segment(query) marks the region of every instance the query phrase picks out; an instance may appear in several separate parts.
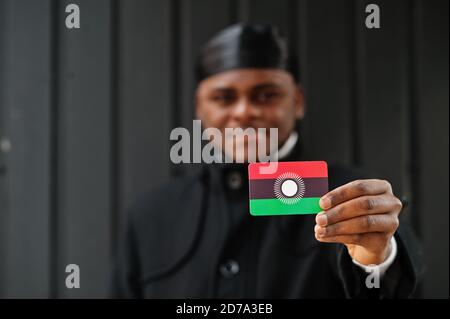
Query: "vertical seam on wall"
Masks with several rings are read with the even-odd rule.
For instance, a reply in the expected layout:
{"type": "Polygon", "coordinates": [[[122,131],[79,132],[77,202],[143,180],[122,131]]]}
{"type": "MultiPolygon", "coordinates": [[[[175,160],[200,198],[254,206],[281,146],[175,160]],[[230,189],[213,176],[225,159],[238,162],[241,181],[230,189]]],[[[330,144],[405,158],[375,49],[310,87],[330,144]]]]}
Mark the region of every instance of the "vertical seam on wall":
{"type": "Polygon", "coordinates": [[[110,173],[111,177],[110,188],[111,232],[110,236],[111,240],[110,248],[111,250],[110,255],[114,256],[117,247],[119,228],[119,208],[121,203],[119,187],[120,187],[119,178],[119,159],[120,143],[119,138],[120,134],[119,109],[119,100],[120,96],[119,85],[119,28],[120,19],[119,21],[118,7],[119,5],[117,0],[112,0],[111,4],[110,31],[110,49],[111,53],[110,60],[110,70],[111,74],[110,91],[111,106],[110,117],[110,154],[111,158],[110,167],[110,173]]]}
{"type": "Polygon", "coordinates": [[[237,11],[238,15],[238,19],[242,22],[249,22],[250,11],[250,7],[249,0],[237,0],[238,5],[238,9],[237,11]]]}
{"type": "MultiPolygon", "coordinates": [[[[183,105],[182,110],[183,117],[180,122],[184,125],[190,125],[190,122],[194,113],[192,109],[192,98],[191,91],[194,86],[192,74],[193,68],[192,64],[193,58],[193,32],[192,1],[184,1],[185,7],[180,6],[180,10],[185,14],[181,15],[179,21],[182,21],[182,26],[186,33],[182,37],[184,41],[182,45],[184,49],[184,57],[187,57],[182,61],[186,63],[181,63],[181,59],[178,59],[180,66],[179,70],[181,71],[179,78],[181,82],[179,84],[182,93],[181,95],[183,99],[179,105],[183,105]],[[187,111],[190,113],[185,114],[187,111]]],[[[181,28],[177,30],[181,35],[181,28]]],[[[179,24],[177,27],[182,27],[179,24]]]]}
{"type": "Polygon", "coordinates": [[[418,55],[418,34],[420,31],[419,6],[418,1],[408,2],[408,50],[408,69],[409,107],[408,117],[409,125],[409,139],[410,175],[411,203],[411,221],[414,229],[419,237],[422,239],[422,232],[420,226],[420,219],[418,214],[420,202],[419,196],[420,192],[419,186],[420,184],[420,162],[418,154],[420,154],[419,135],[420,128],[418,124],[418,109],[417,100],[419,97],[416,92],[418,92],[417,77],[418,55]]]}
{"type": "MultiPolygon", "coordinates": [[[[309,96],[308,91],[309,91],[308,80],[308,42],[309,38],[308,29],[308,4],[306,0],[300,0],[295,9],[298,23],[294,24],[297,29],[296,35],[293,39],[294,43],[299,43],[296,45],[297,51],[299,79],[301,86],[303,88],[305,113],[307,117],[309,96]]],[[[310,153],[311,152],[310,147],[313,145],[311,132],[313,127],[309,121],[301,120],[299,126],[299,133],[303,140],[301,142],[303,155],[307,157],[315,155],[310,153]]]]}
{"type": "Polygon", "coordinates": [[[362,160],[361,155],[361,125],[360,127],[361,109],[364,92],[363,76],[364,48],[364,38],[363,33],[361,30],[361,25],[362,21],[359,17],[363,14],[360,11],[361,7],[358,0],[354,0],[351,2],[352,22],[350,25],[352,29],[350,31],[352,35],[351,40],[352,51],[350,64],[352,69],[352,92],[350,112],[351,112],[350,116],[351,120],[350,133],[352,140],[352,149],[351,160],[354,165],[361,165],[362,160]]]}
{"type": "Polygon", "coordinates": [[[239,11],[238,0],[229,0],[229,24],[234,24],[238,22],[239,20],[239,11]]]}
{"type": "MultiPolygon", "coordinates": [[[[169,34],[170,40],[170,75],[170,94],[171,102],[170,100],[171,109],[170,124],[171,128],[170,129],[181,126],[181,105],[179,97],[181,93],[181,77],[180,66],[181,68],[180,60],[181,58],[179,54],[181,50],[180,23],[180,13],[179,15],[180,5],[179,0],[172,0],[170,3],[170,9],[169,26],[170,30],[169,34]]],[[[170,175],[176,175],[179,169],[176,165],[170,162],[170,175]]],[[[170,139],[169,142],[171,144],[170,139]]]]}
{"type": "MultiPolygon", "coordinates": [[[[1,214],[0,221],[0,260],[7,260],[6,248],[8,247],[7,228],[6,227],[10,212],[9,207],[9,193],[6,188],[7,182],[7,162],[8,164],[6,153],[0,156],[3,160],[0,159],[0,166],[3,165],[3,176],[1,171],[0,174],[0,209],[3,213],[1,214]]],[[[6,45],[8,40],[7,33],[7,8],[8,4],[6,0],[0,3],[0,29],[3,36],[0,36],[0,50],[2,50],[2,61],[0,61],[0,68],[5,67],[6,69],[7,58],[6,45]]],[[[6,76],[3,72],[0,76],[0,103],[2,103],[2,107],[0,107],[0,137],[4,135],[10,138],[7,129],[7,117],[9,117],[7,110],[8,106],[6,102],[6,76]]],[[[0,264],[0,298],[5,298],[7,290],[6,283],[6,276],[7,278],[5,262],[0,264]]]]}
{"type": "Polygon", "coordinates": [[[58,207],[59,203],[58,198],[59,194],[58,190],[59,164],[58,166],[59,137],[58,131],[59,113],[58,107],[59,95],[59,87],[58,83],[59,77],[59,55],[58,44],[59,34],[58,15],[60,7],[57,0],[51,0],[50,5],[51,22],[50,23],[50,69],[51,78],[50,91],[50,121],[51,125],[49,134],[50,142],[50,172],[51,170],[49,200],[50,204],[49,225],[50,232],[49,237],[50,254],[49,285],[50,289],[49,294],[50,298],[58,298],[59,261],[58,260],[59,256],[58,252],[59,248],[58,231],[58,207]]]}
{"type": "Polygon", "coordinates": [[[289,0],[288,5],[289,8],[288,13],[288,28],[287,32],[289,43],[291,48],[294,48],[295,52],[294,53],[298,55],[298,47],[292,45],[297,37],[298,39],[298,34],[297,30],[298,26],[297,24],[298,6],[298,1],[296,0],[289,0]]]}
{"type": "Polygon", "coordinates": [[[300,78],[303,86],[306,88],[308,79],[307,75],[308,45],[307,47],[308,41],[308,13],[307,15],[308,8],[306,0],[301,0],[297,7],[298,13],[297,17],[299,22],[296,26],[300,30],[297,32],[298,38],[296,36],[293,40],[299,42],[298,56],[299,62],[300,73],[300,78]]]}
{"type": "MultiPolygon", "coordinates": [[[[409,158],[409,166],[407,170],[409,186],[408,187],[410,192],[409,205],[410,221],[415,234],[421,239],[423,235],[420,225],[420,217],[418,208],[420,204],[420,191],[419,186],[421,181],[420,174],[420,162],[418,154],[420,155],[418,115],[418,106],[417,101],[419,97],[417,93],[418,91],[417,75],[418,61],[418,36],[420,28],[419,9],[418,1],[415,0],[411,2],[407,2],[407,53],[407,88],[408,92],[407,103],[407,117],[406,121],[408,126],[407,131],[409,151],[407,155],[409,158]]],[[[423,298],[423,283],[419,283],[414,294],[415,298],[423,298]]]]}
{"type": "Polygon", "coordinates": [[[180,104],[179,106],[180,101],[178,92],[179,92],[181,86],[180,83],[180,57],[179,53],[181,48],[180,43],[181,39],[180,34],[180,13],[179,15],[180,5],[179,0],[172,0],[171,13],[171,23],[172,27],[170,36],[171,38],[172,50],[171,61],[172,69],[171,67],[172,81],[172,92],[175,94],[171,94],[172,98],[172,123],[175,128],[181,125],[181,119],[179,110],[180,104]]]}

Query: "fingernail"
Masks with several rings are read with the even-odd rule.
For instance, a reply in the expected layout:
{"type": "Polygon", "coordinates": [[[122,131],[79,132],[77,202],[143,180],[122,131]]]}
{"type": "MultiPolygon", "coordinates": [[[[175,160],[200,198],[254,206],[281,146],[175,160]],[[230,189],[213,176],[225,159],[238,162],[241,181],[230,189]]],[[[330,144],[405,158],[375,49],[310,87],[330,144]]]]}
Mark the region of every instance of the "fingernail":
{"type": "Polygon", "coordinates": [[[329,198],[327,197],[322,197],[319,202],[320,207],[324,210],[328,209],[331,205],[331,202],[329,198]]]}
{"type": "Polygon", "coordinates": [[[316,223],[321,226],[325,226],[327,223],[327,217],[326,213],[322,212],[320,212],[316,217],[316,223]]]}

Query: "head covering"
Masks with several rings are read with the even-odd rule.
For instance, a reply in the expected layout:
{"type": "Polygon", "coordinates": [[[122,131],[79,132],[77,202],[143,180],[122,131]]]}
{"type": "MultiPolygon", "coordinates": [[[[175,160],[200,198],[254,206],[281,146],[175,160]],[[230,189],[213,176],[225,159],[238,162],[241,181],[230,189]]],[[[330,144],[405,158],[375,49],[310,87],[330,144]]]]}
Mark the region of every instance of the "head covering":
{"type": "Polygon", "coordinates": [[[299,82],[298,67],[295,55],[290,50],[286,40],[279,33],[276,27],[269,25],[255,25],[237,24],[228,27],[218,33],[211,39],[206,44],[201,51],[197,66],[197,78],[199,82],[204,79],[215,74],[233,69],[244,68],[272,68],[284,70],[292,74],[295,80],[299,82]]]}

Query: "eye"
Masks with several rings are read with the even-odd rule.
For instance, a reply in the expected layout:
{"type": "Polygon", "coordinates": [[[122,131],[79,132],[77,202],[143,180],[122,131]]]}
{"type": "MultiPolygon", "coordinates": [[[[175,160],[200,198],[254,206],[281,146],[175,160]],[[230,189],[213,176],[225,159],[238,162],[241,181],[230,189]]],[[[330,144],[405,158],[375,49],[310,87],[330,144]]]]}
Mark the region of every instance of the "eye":
{"type": "Polygon", "coordinates": [[[235,100],[235,95],[231,92],[225,92],[221,93],[217,93],[213,95],[212,94],[211,100],[216,103],[224,106],[233,104],[233,103],[235,100]]]}
{"type": "Polygon", "coordinates": [[[277,100],[282,97],[282,96],[281,92],[276,91],[272,90],[265,90],[263,91],[257,92],[254,97],[256,102],[260,104],[267,104],[275,102],[277,100]]]}

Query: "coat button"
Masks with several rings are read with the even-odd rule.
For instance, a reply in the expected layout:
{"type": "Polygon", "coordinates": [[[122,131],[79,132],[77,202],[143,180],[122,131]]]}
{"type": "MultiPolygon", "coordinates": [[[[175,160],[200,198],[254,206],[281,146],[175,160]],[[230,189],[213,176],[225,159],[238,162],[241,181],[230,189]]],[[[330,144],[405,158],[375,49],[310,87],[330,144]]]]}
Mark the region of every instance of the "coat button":
{"type": "Polygon", "coordinates": [[[227,180],[229,188],[233,190],[236,190],[241,188],[243,180],[242,181],[242,176],[238,173],[240,172],[232,172],[227,176],[227,180]]]}
{"type": "Polygon", "coordinates": [[[220,267],[220,272],[224,278],[231,278],[238,274],[239,272],[239,265],[237,261],[233,260],[228,260],[227,262],[223,263],[220,267]]]}

